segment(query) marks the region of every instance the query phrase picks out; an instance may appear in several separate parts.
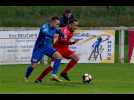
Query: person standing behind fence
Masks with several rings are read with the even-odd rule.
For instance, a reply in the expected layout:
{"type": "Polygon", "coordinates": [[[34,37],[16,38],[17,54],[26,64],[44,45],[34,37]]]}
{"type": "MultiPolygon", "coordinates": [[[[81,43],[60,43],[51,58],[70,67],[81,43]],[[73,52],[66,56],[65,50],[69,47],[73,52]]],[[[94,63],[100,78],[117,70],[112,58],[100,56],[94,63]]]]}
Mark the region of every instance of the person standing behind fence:
{"type": "Polygon", "coordinates": [[[69,21],[74,19],[74,17],[71,11],[72,10],[66,9],[68,10],[65,10],[63,15],[60,19],[60,27],[65,27],[69,22],[69,21]]]}

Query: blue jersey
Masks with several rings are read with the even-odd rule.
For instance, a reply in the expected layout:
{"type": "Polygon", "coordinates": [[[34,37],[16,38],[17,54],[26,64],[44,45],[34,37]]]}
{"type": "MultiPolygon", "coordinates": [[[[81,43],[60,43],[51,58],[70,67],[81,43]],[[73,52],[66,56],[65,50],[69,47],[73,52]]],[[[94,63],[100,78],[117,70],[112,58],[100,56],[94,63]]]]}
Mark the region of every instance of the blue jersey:
{"type": "Polygon", "coordinates": [[[35,44],[35,48],[40,48],[47,47],[52,45],[53,37],[56,31],[56,28],[51,28],[49,24],[45,24],[41,26],[39,34],[35,44]]]}
{"type": "Polygon", "coordinates": [[[60,32],[61,31],[55,28],[50,27],[50,26],[49,22],[48,24],[45,24],[41,26],[39,34],[35,44],[35,48],[44,48],[52,46],[53,42],[54,36],[56,33],[60,33],[62,35],[64,34],[60,32]]]}
{"type": "Polygon", "coordinates": [[[97,47],[98,49],[99,45],[100,47],[101,41],[97,40],[92,46],[93,47],[97,47]]]}
{"type": "Polygon", "coordinates": [[[93,47],[97,47],[98,48],[102,42],[107,41],[105,40],[109,40],[109,37],[104,40],[102,40],[102,38],[97,39],[97,41],[91,46],[93,47]]]}
{"type": "Polygon", "coordinates": [[[61,35],[63,38],[64,36],[64,34],[59,30],[55,28],[52,28],[49,23],[47,24],[45,24],[41,26],[39,34],[34,47],[31,60],[32,63],[36,63],[40,60],[41,60],[44,55],[46,55],[50,57],[52,57],[53,53],[57,50],[54,48],[53,48],[52,44],[53,45],[54,34],[55,35],[57,33],[61,35]]]}

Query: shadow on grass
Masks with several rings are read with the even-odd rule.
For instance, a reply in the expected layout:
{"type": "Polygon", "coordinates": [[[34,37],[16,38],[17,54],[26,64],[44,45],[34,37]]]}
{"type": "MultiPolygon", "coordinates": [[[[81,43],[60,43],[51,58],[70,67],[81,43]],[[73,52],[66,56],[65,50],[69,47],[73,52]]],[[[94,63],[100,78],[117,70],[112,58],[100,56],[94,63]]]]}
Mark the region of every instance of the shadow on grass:
{"type": "Polygon", "coordinates": [[[69,82],[66,81],[62,82],[56,82],[48,81],[44,81],[41,83],[35,83],[33,84],[41,85],[42,87],[42,85],[46,86],[50,86],[55,87],[56,86],[61,87],[65,86],[63,87],[74,87],[87,86],[88,85],[89,86],[93,86],[94,85],[93,82],[89,83],[85,83],[73,81],[69,82]]]}

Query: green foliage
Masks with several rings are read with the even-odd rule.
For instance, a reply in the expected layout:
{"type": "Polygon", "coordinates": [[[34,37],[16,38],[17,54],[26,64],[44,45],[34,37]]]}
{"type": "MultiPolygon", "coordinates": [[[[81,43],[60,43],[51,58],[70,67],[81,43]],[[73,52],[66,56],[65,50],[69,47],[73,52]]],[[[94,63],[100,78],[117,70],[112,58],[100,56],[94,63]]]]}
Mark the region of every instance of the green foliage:
{"type": "Polygon", "coordinates": [[[134,13],[133,6],[110,6],[109,8],[106,6],[0,6],[0,26],[4,27],[5,26],[17,26],[15,27],[21,26],[26,27],[30,27],[35,26],[33,27],[38,27],[43,23],[49,20],[49,18],[56,15],[61,17],[65,9],[71,9],[75,17],[80,21],[80,25],[85,27],[94,26],[133,26],[134,24],[134,13]]]}

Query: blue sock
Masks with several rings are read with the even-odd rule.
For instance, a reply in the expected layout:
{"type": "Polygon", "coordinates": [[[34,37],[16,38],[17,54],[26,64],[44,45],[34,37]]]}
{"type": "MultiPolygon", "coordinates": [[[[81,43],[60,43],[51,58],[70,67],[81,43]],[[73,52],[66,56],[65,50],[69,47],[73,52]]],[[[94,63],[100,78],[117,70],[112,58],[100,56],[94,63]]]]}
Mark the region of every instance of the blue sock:
{"type": "Polygon", "coordinates": [[[54,62],[54,64],[52,72],[52,76],[56,75],[57,72],[60,66],[61,60],[62,59],[55,59],[54,62]]]}
{"type": "Polygon", "coordinates": [[[33,69],[31,65],[29,65],[26,71],[25,77],[28,78],[31,74],[33,70],[33,69]]]}

